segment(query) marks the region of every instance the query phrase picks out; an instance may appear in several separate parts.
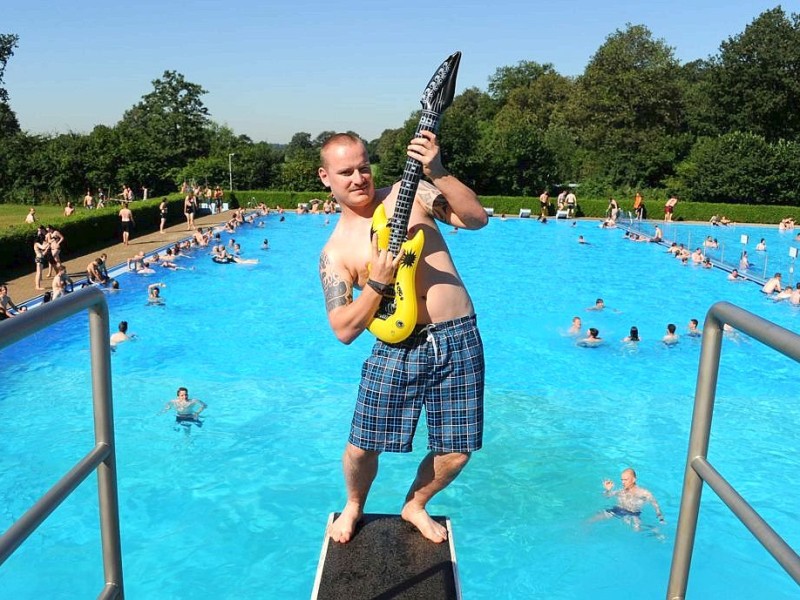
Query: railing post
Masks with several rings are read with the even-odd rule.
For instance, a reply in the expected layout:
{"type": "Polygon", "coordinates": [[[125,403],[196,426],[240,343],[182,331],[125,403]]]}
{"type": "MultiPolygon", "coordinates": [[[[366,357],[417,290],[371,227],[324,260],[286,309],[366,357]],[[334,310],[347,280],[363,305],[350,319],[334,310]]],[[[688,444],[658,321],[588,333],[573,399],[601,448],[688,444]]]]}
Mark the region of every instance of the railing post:
{"type": "Polygon", "coordinates": [[[122,575],[121,547],[118,504],[112,396],[111,367],[109,337],[110,323],[107,303],[103,302],[92,306],[89,310],[90,346],[95,437],[97,443],[106,443],[110,449],[107,458],[97,467],[98,495],[104,573],[106,584],[117,588],[120,600],[124,597],[122,575]]]}
{"type": "Polygon", "coordinates": [[[685,597],[692,554],[693,550],[703,484],[703,480],[694,470],[692,463],[695,458],[707,456],[717,381],[723,331],[723,325],[710,310],[704,324],[695,400],[679,515],[667,596],[668,600],[681,600],[685,597]]]}

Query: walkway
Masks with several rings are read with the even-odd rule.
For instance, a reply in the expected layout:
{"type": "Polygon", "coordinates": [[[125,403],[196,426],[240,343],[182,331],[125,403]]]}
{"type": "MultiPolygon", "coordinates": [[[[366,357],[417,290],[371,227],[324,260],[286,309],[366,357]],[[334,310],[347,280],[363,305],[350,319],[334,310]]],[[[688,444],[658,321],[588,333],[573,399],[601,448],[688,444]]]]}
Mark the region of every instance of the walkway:
{"type": "MultiPolygon", "coordinates": [[[[127,259],[142,251],[146,254],[190,236],[193,232],[187,231],[185,222],[165,228],[165,234],[157,232],[141,235],[133,233],[128,246],[118,243],[101,250],[96,250],[90,253],[74,257],[67,253],[64,263],[69,274],[85,273],[87,265],[92,260],[104,252],[108,255],[107,265],[110,272],[115,265],[126,263],[127,259]]],[[[7,281],[9,288],[9,295],[18,306],[39,296],[44,292],[35,290],[34,281],[34,270],[30,270],[29,274],[7,281]]],[[[231,214],[224,212],[220,214],[203,216],[195,219],[196,227],[207,227],[221,224],[226,221],[226,214],[231,214]]],[[[52,278],[46,278],[47,270],[45,266],[42,286],[49,290],[52,286],[52,278]]],[[[77,282],[78,276],[72,279],[77,282]]]]}

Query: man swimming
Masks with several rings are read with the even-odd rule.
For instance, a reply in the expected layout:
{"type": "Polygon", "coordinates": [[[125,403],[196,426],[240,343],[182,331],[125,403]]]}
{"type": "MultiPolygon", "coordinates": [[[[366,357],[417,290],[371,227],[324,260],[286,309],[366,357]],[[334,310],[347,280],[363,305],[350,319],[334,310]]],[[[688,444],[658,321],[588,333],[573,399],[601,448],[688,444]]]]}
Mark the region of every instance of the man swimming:
{"type": "Polygon", "coordinates": [[[608,479],[603,481],[606,496],[614,496],[618,500],[616,505],[604,511],[606,518],[616,516],[630,521],[637,530],[640,526],[640,517],[644,503],[650,503],[654,507],[658,520],[662,523],[666,523],[663,514],[655,498],[651,492],[636,485],[637,477],[635,471],[630,467],[621,472],[622,489],[614,490],[614,483],[608,479]]]}

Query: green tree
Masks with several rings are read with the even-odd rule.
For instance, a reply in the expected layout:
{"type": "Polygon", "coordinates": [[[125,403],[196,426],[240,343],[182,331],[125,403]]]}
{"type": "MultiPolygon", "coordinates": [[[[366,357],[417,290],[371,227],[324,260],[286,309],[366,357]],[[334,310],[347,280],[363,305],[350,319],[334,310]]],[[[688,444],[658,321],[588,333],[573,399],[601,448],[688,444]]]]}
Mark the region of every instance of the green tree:
{"type": "Polygon", "coordinates": [[[583,75],[578,78],[570,106],[571,124],[579,135],[581,145],[593,155],[592,162],[601,165],[602,173],[616,184],[643,182],[649,185],[657,185],[664,177],[672,172],[672,164],[663,161],[663,155],[647,153],[647,149],[655,142],[656,148],[665,145],[658,138],[679,134],[685,129],[679,65],[673,55],[673,51],[663,40],[654,40],[651,33],[645,26],[628,24],[624,30],[613,33],[592,57],[583,75]]]}
{"type": "Polygon", "coordinates": [[[713,138],[702,138],[695,143],[688,157],[678,166],[677,176],[687,197],[709,202],[752,203],[764,203],[776,200],[776,181],[772,173],[774,150],[762,136],[744,132],[734,132],[713,138]]]}
{"type": "Polygon", "coordinates": [[[712,83],[709,93],[719,107],[715,114],[717,123],[722,131],[747,131],[763,136],[770,141],[781,139],[798,139],[800,135],[800,74],[800,14],[788,16],[779,6],[761,14],[743,32],[723,42],[712,73],[712,83]]]}
{"type": "Polygon", "coordinates": [[[14,48],[16,48],[18,44],[19,38],[16,34],[0,34],[0,103],[8,103],[8,92],[3,86],[4,72],[8,62],[14,53],[14,48]]]}
{"type": "Polygon", "coordinates": [[[125,163],[119,176],[130,185],[144,184],[153,189],[170,187],[177,170],[181,169],[191,160],[207,155],[210,149],[209,114],[202,101],[202,96],[207,93],[201,86],[187,81],[183,75],[174,71],[164,71],[162,78],[153,81],[153,91],[143,96],[141,101],[126,112],[117,127],[124,149],[125,163]]]}

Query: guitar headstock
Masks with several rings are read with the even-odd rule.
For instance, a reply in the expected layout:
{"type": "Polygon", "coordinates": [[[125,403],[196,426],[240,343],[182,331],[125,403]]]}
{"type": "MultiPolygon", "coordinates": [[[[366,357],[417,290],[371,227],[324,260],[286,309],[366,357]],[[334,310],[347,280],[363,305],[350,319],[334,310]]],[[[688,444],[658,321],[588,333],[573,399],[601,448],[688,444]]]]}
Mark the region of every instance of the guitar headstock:
{"type": "Polygon", "coordinates": [[[429,110],[440,114],[452,103],[455,93],[456,78],[461,56],[461,51],[456,51],[441,64],[427,85],[420,101],[424,110],[429,110]]]}

